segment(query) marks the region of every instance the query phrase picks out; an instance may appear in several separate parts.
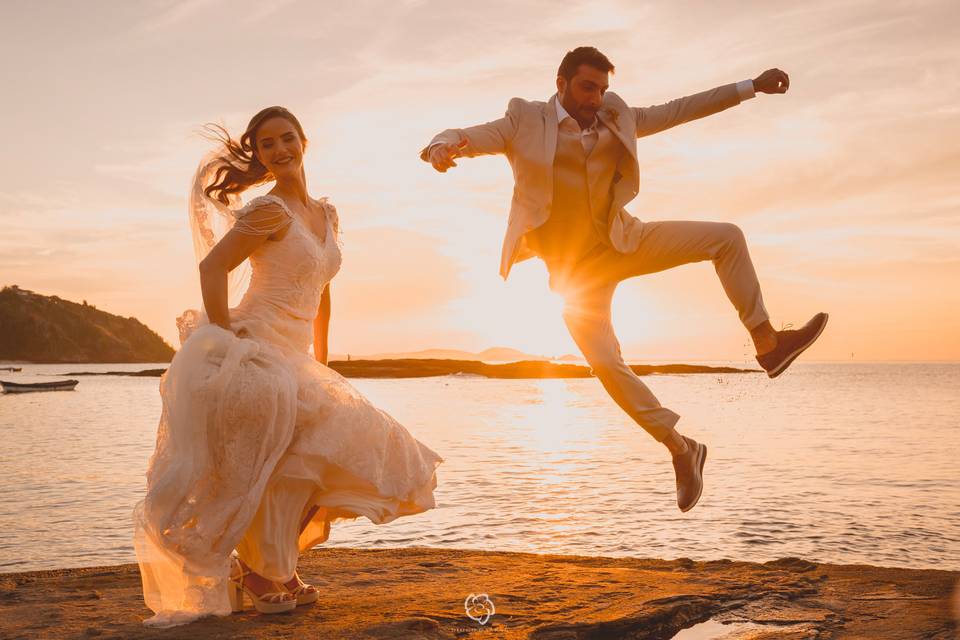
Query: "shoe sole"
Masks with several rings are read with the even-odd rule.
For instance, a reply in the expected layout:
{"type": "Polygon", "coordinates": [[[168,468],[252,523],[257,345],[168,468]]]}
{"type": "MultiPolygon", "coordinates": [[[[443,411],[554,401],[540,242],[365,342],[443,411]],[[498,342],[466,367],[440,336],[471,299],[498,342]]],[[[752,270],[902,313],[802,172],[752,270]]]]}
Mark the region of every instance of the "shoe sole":
{"type": "Polygon", "coordinates": [[[297,606],[303,606],[303,605],[316,603],[319,599],[319,591],[315,591],[310,593],[297,596],[296,603],[297,606]]]}
{"type": "MultiPolygon", "coordinates": [[[[232,613],[241,613],[247,610],[248,608],[253,609],[262,614],[268,614],[281,613],[294,610],[297,606],[297,601],[296,599],[285,602],[274,603],[261,601],[255,602],[243,587],[241,583],[236,582],[233,578],[230,578],[228,588],[228,597],[231,607],[232,613]]],[[[235,564],[237,556],[233,556],[235,564]]]]}
{"type": "Polygon", "coordinates": [[[285,602],[260,602],[259,607],[245,591],[238,605],[232,602],[230,603],[230,607],[233,613],[243,613],[247,611],[254,611],[267,614],[278,613],[285,613],[288,611],[292,611],[297,608],[297,600],[292,600],[285,602]]]}
{"type": "Polygon", "coordinates": [[[685,513],[691,510],[698,502],[702,494],[703,486],[703,470],[707,454],[707,446],[701,443],[700,445],[698,469],[699,490],[693,501],[685,508],[681,508],[681,511],[685,513]]]}
{"type": "Polygon", "coordinates": [[[245,591],[238,602],[231,597],[231,608],[233,613],[241,613],[252,610],[262,614],[271,614],[282,613],[295,610],[298,602],[294,600],[282,603],[270,603],[262,602],[258,605],[253,600],[245,591]]]}
{"type": "Polygon", "coordinates": [[[799,355],[813,344],[819,337],[826,326],[830,315],[825,312],[823,321],[815,334],[806,342],[789,354],[779,366],[772,370],[767,372],[770,379],[774,378],[780,375],[799,355]]]}

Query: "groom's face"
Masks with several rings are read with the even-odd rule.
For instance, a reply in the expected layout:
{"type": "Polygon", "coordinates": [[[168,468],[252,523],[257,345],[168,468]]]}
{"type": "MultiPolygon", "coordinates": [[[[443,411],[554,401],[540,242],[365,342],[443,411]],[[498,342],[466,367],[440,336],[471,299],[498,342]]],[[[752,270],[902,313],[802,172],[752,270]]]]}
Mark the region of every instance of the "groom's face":
{"type": "Polygon", "coordinates": [[[601,105],[603,95],[609,87],[608,72],[600,70],[589,65],[584,64],[579,66],[574,76],[568,80],[562,76],[558,76],[557,81],[558,94],[564,109],[583,126],[587,126],[593,122],[601,105]]]}

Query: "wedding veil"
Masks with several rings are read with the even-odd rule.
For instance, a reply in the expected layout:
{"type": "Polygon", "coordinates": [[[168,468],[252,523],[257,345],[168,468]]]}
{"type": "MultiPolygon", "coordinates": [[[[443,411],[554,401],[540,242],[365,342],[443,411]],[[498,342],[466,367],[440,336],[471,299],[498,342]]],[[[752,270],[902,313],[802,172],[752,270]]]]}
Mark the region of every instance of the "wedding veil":
{"type": "MultiPolygon", "coordinates": [[[[207,195],[204,190],[213,180],[218,169],[226,164],[222,150],[216,149],[207,153],[200,162],[192,180],[189,194],[188,215],[193,241],[196,265],[200,263],[236,222],[235,211],[241,207],[240,197],[236,194],[228,194],[228,205],[207,195]]],[[[251,270],[248,259],[240,264],[228,274],[228,307],[236,307],[249,285],[251,270]]],[[[201,299],[201,309],[187,309],[176,321],[182,345],[193,330],[208,321],[201,299]]]]}

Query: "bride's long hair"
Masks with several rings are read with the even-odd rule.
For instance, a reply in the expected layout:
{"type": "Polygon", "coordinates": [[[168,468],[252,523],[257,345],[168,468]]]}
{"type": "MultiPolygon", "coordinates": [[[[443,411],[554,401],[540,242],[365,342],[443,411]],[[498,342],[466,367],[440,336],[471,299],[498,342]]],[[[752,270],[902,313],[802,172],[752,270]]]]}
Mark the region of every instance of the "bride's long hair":
{"type": "Polygon", "coordinates": [[[273,175],[261,162],[256,154],[257,132],[262,123],[273,117],[280,117],[289,121],[295,128],[305,149],[308,142],[300,123],[294,115],[282,106],[272,106],[262,110],[253,116],[239,140],[235,140],[224,127],[211,123],[206,123],[204,136],[223,145],[224,152],[220,157],[221,163],[211,184],[204,188],[204,192],[209,198],[214,198],[225,205],[230,203],[229,196],[243,192],[247,189],[275,179],[273,175]]]}

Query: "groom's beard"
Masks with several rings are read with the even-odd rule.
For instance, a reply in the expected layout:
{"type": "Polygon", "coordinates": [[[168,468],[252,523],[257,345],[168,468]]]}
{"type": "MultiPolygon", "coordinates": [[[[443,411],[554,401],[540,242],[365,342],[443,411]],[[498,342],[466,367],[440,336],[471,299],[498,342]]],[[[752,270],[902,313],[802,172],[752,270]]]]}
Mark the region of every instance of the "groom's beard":
{"type": "Polygon", "coordinates": [[[599,108],[589,107],[582,107],[580,111],[581,119],[589,121],[591,123],[596,119],[599,108]]]}
{"type": "Polygon", "coordinates": [[[588,105],[576,104],[570,105],[574,108],[568,108],[566,104],[563,104],[563,100],[561,97],[561,103],[570,115],[582,126],[588,126],[595,122],[599,108],[588,105]]]}
{"type": "Polygon", "coordinates": [[[587,128],[595,124],[597,119],[597,113],[600,109],[591,109],[581,108],[574,117],[582,128],[587,128]]]}

